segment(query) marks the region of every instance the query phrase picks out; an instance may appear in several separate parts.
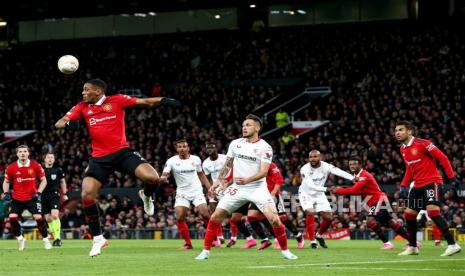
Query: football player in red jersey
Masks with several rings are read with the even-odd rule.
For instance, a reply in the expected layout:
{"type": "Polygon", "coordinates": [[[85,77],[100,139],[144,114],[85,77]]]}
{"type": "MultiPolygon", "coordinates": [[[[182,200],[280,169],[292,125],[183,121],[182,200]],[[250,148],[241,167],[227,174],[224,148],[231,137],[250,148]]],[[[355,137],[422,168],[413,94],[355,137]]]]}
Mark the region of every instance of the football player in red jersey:
{"type": "Polygon", "coordinates": [[[406,220],[409,239],[409,246],[402,252],[398,255],[418,255],[419,253],[417,246],[416,236],[417,230],[417,215],[420,210],[426,209],[428,215],[439,228],[441,232],[448,242],[448,246],[445,252],[440,256],[449,256],[457,253],[461,251],[460,246],[455,242],[454,238],[449,230],[447,223],[441,215],[440,207],[442,203],[443,191],[443,179],[436,166],[436,161],[439,161],[446,174],[449,183],[455,182],[455,175],[449,160],[445,154],[440,150],[429,140],[417,138],[413,136],[414,126],[409,121],[401,121],[396,124],[395,131],[395,137],[401,144],[400,151],[406,165],[406,171],[400,187],[401,197],[408,197],[408,206],[404,212],[404,216],[406,220]],[[414,180],[414,187],[408,192],[408,185],[414,180]]]}
{"type": "Polygon", "coordinates": [[[45,173],[41,165],[35,161],[29,159],[29,148],[25,145],[19,145],[16,149],[18,160],[8,165],[6,169],[3,185],[3,199],[7,201],[12,201],[9,217],[12,232],[17,238],[19,245],[19,250],[23,251],[25,247],[25,240],[22,235],[21,228],[18,219],[19,215],[26,209],[30,211],[37,223],[37,226],[43,238],[44,246],[48,251],[52,246],[48,239],[47,225],[41,214],[41,194],[47,185],[45,173]],[[37,179],[40,179],[40,183],[39,188],[37,188],[37,179]],[[12,188],[12,192],[10,194],[10,188],[12,188]],[[13,185],[9,186],[11,182],[13,185]]]}
{"type": "Polygon", "coordinates": [[[105,95],[107,88],[106,83],[99,79],[93,79],[85,82],[82,93],[84,99],[76,105],[54,124],[56,128],[73,127],[78,120],[85,120],[92,143],[92,156],[86,169],[82,185],[82,198],[86,219],[93,237],[93,245],[89,255],[93,257],[99,255],[102,248],[108,244],[105,238],[103,237],[96,200],[101,187],[108,179],[109,174],[116,170],[136,177],[144,182],[144,189],[138,192],[144,204],[144,210],[149,215],[154,215],[154,207],[152,197],[159,182],[159,176],[156,170],[137,152],[130,149],[126,140],[124,116],[126,107],[152,107],[163,105],[180,106],[180,102],[170,98],[159,97],[147,98],[134,98],[126,95],[118,94],[110,96],[105,95]]]}
{"type": "Polygon", "coordinates": [[[394,245],[389,241],[381,227],[382,226],[389,227],[395,231],[399,235],[405,239],[409,239],[407,233],[403,227],[399,223],[394,220],[386,209],[381,207],[387,207],[388,201],[387,197],[381,190],[376,180],[371,173],[362,168],[362,162],[358,157],[352,156],[349,160],[349,167],[351,171],[357,179],[356,183],[352,187],[348,188],[335,187],[333,193],[341,195],[359,195],[363,197],[370,197],[367,202],[367,206],[369,207],[369,211],[367,215],[367,226],[378,235],[379,239],[383,241],[383,247],[380,249],[393,249],[394,245]]]}
{"type": "MultiPolygon", "coordinates": [[[[284,226],[293,234],[297,241],[297,247],[300,249],[304,248],[304,239],[302,233],[299,232],[294,224],[289,219],[286,213],[282,196],[280,190],[281,186],[284,182],[284,179],[279,169],[273,161],[270,165],[266,179],[267,187],[272,197],[274,198],[279,217],[284,226]]],[[[259,210],[255,204],[250,204],[247,218],[253,230],[262,240],[261,244],[258,249],[261,250],[265,249],[271,245],[271,243],[263,232],[262,223],[267,228],[269,233],[273,236],[273,230],[271,225],[264,215],[259,210]]],[[[275,239],[275,248],[280,249],[279,243],[275,239]]]]}

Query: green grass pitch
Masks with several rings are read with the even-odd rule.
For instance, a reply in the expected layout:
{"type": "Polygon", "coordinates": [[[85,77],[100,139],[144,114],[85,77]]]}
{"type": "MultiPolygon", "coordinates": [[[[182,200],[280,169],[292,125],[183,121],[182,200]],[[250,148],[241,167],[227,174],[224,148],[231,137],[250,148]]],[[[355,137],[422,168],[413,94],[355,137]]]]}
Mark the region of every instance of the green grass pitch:
{"type": "MultiPolygon", "coordinates": [[[[390,275],[465,275],[465,251],[450,257],[439,257],[445,248],[435,248],[432,241],[424,241],[420,256],[397,257],[405,242],[395,242],[396,249],[389,251],[379,250],[381,243],[377,241],[328,241],[329,249],[312,250],[307,247],[298,251],[294,240],[290,240],[291,249],[300,259],[291,261],[282,259],[280,251],[270,248],[261,252],[256,249],[240,250],[239,246],[243,244],[244,240],[239,240],[235,248],[212,248],[210,260],[198,261],[194,259],[201,250],[202,241],[198,240],[194,241],[194,250],[184,251],[176,249],[184,243],[179,240],[111,240],[108,248],[103,249],[102,254],[94,259],[87,256],[92,242],[88,240],[64,240],[63,247],[45,251],[41,241],[27,241],[25,252],[18,252],[16,240],[1,240],[0,245],[0,275],[113,275],[252,275],[390,275]]],[[[465,249],[464,242],[459,243],[465,249]]]]}

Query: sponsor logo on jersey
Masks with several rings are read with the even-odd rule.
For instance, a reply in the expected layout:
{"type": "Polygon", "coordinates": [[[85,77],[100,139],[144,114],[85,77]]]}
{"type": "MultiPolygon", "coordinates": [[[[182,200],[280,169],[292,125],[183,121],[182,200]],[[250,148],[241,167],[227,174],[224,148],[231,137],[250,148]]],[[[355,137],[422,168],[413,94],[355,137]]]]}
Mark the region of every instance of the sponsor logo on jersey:
{"type": "Polygon", "coordinates": [[[193,169],[191,170],[180,170],[176,172],[178,173],[192,173],[196,171],[193,169]]]}
{"type": "Polygon", "coordinates": [[[255,157],[248,156],[240,154],[238,154],[237,157],[243,159],[251,161],[257,161],[257,158],[255,157]]]}
{"type": "Polygon", "coordinates": [[[111,115],[113,116],[108,116],[101,118],[90,118],[89,120],[89,124],[91,125],[95,125],[99,122],[115,119],[116,119],[116,115],[111,115]]]}
{"type": "Polygon", "coordinates": [[[37,179],[33,178],[22,178],[20,177],[15,180],[19,183],[25,181],[34,181],[37,179]]]}

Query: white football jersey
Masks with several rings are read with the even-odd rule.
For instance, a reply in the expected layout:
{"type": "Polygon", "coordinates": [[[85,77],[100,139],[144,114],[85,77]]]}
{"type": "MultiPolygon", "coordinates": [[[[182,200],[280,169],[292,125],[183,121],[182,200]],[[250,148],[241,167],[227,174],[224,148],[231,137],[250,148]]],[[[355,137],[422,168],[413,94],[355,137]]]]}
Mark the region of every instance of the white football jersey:
{"type": "Polygon", "coordinates": [[[338,176],[344,178],[348,180],[353,180],[354,176],[338,168],[333,165],[321,160],[319,168],[314,168],[308,163],[303,166],[300,171],[302,178],[302,182],[299,188],[307,194],[324,193],[324,186],[330,174],[338,176]]]}
{"type": "Polygon", "coordinates": [[[216,181],[218,177],[220,172],[224,166],[226,162],[226,155],[222,154],[218,154],[218,158],[214,161],[209,158],[211,157],[209,157],[203,161],[202,167],[205,174],[206,175],[210,175],[213,182],[216,181]]]}
{"type": "MultiPolygon", "coordinates": [[[[253,143],[249,143],[245,138],[239,138],[231,142],[228,149],[227,157],[234,159],[233,164],[233,179],[239,177],[249,177],[257,174],[260,170],[261,162],[270,163],[272,162],[273,152],[271,147],[265,140],[261,139],[253,143]]],[[[241,187],[256,188],[266,184],[266,176],[253,182],[238,186],[241,187]]]]}
{"type": "Polygon", "coordinates": [[[197,173],[202,171],[201,161],[199,157],[194,155],[190,155],[187,159],[180,159],[179,154],[168,159],[163,170],[163,172],[169,173],[174,176],[177,186],[177,193],[202,193],[203,191],[202,185],[197,173]]]}

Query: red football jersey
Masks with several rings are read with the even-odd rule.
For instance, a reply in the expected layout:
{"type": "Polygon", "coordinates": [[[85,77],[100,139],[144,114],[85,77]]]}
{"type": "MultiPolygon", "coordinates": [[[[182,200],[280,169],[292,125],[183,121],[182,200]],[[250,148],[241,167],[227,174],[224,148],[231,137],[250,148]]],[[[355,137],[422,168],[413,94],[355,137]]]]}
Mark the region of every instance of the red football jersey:
{"type": "Polygon", "coordinates": [[[35,161],[30,160],[24,165],[20,164],[19,161],[14,162],[9,165],[6,170],[5,175],[5,179],[10,182],[10,186],[13,190],[12,194],[12,198],[16,200],[23,201],[27,201],[32,199],[32,195],[37,192],[37,179],[45,177],[45,173],[41,165],[35,161]]]}
{"type": "Polygon", "coordinates": [[[378,202],[381,197],[386,196],[381,190],[375,178],[367,171],[362,169],[357,176],[360,179],[352,187],[348,188],[339,188],[334,191],[336,194],[345,195],[361,195],[362,197],[371,196],[367,203],[368,207],[376,206],[378,202]]]}
{"type": "MultiPolygon", "coordinates": [[[[266,177],[267,187],[270,192],[273,191],[274,187],[277,185],[281,186],[284,182],[284,179],[279,169],[273,161],[270,165],[267,176],[266,177]]],[[[277,195],[280,194],[280,190],[278,190],[277,195]]]]}
{"type": "Polygon", "coordinates": [[[128,148],[125,131],[125,123],[124,119],[125,115],[124,109],[131,106],[135,105],[137,99],[126,95],[118,94],[111,96],[105,96],[95,104],[89,104],[83,101],[74,106],[66,115],[70,120],[77,120],[84,119],[88,127],[93,150],[92,155],[94,157],[100,157],[108,155],[124,148],[128,148]]]}
{"type": "Polygon", "coordinates": [[[440,184],[444,183],[442,177],[436,166],[436,159],[440,163],[445,172],[447,177],[450,178],[454,177],[454,172],[449,160],[442,151],[437,148],[431,141],[413,137],[409,143],[401,146],[400,151],[406,164],[406,171],[403,179],[401,183],[402,186],[408,186],[414,180],[414,187],[421,187],[433,183],[440,184]]]}

